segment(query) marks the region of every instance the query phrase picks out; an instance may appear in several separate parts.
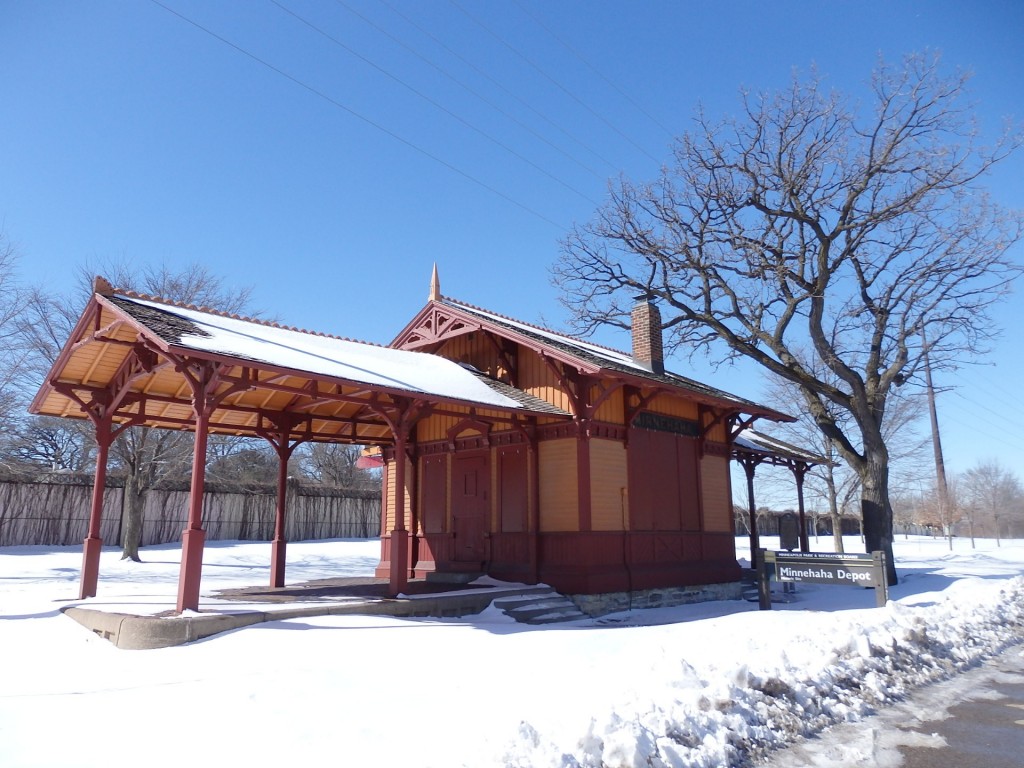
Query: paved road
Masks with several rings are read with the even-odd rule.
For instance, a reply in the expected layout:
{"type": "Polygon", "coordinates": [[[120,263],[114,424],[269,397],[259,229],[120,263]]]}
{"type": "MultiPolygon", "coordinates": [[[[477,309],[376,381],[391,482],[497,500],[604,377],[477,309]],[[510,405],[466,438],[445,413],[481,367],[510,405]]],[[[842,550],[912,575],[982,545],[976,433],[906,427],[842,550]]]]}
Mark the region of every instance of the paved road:
{"type": "Polygon", "coordinates": [[[1017,648],[981,670],[984,677],[990,670],[995,672],[983,689],[984,696],[949,707],[947,720],[924,724],[945,740],[947,746],[936,749],[924,748],[901,748],[905,768],[1021,768],[1024,764],[1024,662],[1017,648]]]}
{"type": "Polygon", "coordinates": [[[925,768],[1024,768],[1024,645],[1012,648],[982,667],[920,691],[909,699],[861,723],[838,726],[804,743],[780,752],[765,764],[765,768],[925,768]]]}

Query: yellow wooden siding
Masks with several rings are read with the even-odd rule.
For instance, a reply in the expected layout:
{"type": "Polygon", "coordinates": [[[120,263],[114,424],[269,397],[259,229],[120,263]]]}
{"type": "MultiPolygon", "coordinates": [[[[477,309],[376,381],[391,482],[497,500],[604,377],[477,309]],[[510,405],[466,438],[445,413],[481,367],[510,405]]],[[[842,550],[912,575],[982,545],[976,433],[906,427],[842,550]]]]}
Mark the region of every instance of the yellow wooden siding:
{"type": "MultiPolygon", "coordinates": [[[[710,441],[724,444],[728,442],[726,429],[726,425],[722,422],[718,422],[709,429],[707,435],[707,439],[710,441]]],[[[710,420],[710,415],[707,420],[710,420]]]]}
{"type": "Polygon", "coordinates": [[[460,362],[467,363],[495,377],[499,374],[497,349],[483,332],[475,331],[455,337],[447,341],[438,352],[441,356],[460,362]]]}
{"type": "MultiPolygon", "coordinates": [[[[391,461],[385,465],[387,496],[384,501],[386,513],[386,530],[381,533],[395,531],[395,521],[396,517],[395,510],[395,462],[391,461]]],[[[406,527],[408,531],[410,517],[412,498],[410,491],[412,483],[413,466],[407,459],[406,465],[405,490],[405,517],[406,527]]]]}
{"type": "Polygon", "coordinates": [[[539,443],[539,461],[541,470],[540,485],[540,531],[575,531],[579,528],[577,465],[577,440],[573,439],[546,441],[539,443]]]}
{"type": "Polygon", "coordinates": [[[595,439],[590,442],[591,470],[591,525],[593,530],[623,530],[628,523],[628,504],[626,490],[628,484],[627,457],[625,446],[620,442],[609,440],[595,439]]]}
{"type": "Polygon", "coordinates": [[[388,490],[383,501],[385,509],[385,529],[382,534],[390,532],[394,530],[395,515],[394,498],[393,490],[395,479],[395,464],[389,461],[384,468],[384,487],[388,490]]]}
{"type": "MultiPolygon", "coordinates": [[[[625,420],[625,410],[624,405],[623,390],[620,388],[610,394],[606,400],[599,407],[595,415],[596,420],[614,424],[624,424],[625,420]]],[[[591,396],[596,398],[599,394],[596,387],[591,396]]]]}
{"type": "Polygon", "coordinates": [[[556,376],[552,371],[535,352],[520,346],[518,355],[519,361],[519,388],[566,411],[571,411],[571,406],[569,398],[560,385],[556,376]]]}
{"type": "Polygon", "coordinates": [[[700,463],[703,509],[704,507],[704,530],[711,532],[729,532],[732,528],[732,506],[729,467],[729,460],[724,457],[705,455],[700,463]]]}
{"type": "Polygon", "coordinates": [[[455,426],[459,419],[448,416],[431,416],[417,423],[416,428],[416,440],[419,442],[428,442],[446,439],[448,430],[455,426]]]}
{"type": "Polygon", "coordinates": [[[698,418],[698,411],[697,404],[692,401],[669,395],[659,395],[647,406],[647,410],[657,413],[688,419],[695,420],[698,418]]]}

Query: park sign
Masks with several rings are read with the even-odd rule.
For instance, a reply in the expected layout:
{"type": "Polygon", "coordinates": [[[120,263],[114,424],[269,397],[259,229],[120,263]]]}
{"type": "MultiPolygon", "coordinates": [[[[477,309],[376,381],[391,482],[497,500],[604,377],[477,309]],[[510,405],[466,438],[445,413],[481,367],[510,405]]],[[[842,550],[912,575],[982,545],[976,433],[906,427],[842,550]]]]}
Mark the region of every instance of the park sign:
{"type": "Polygon", "coordinates": [[[877,605],[882,608],[888,600],[884,552],[878,551],[868,554],[810,553],[780,552],[761,550],[758,578],[760,608],[768,611],[771,607],[770,579],[774,576],[777,582],[794,583],[799,582],[838,585],[849,585],[875,588],[877,605]]]}

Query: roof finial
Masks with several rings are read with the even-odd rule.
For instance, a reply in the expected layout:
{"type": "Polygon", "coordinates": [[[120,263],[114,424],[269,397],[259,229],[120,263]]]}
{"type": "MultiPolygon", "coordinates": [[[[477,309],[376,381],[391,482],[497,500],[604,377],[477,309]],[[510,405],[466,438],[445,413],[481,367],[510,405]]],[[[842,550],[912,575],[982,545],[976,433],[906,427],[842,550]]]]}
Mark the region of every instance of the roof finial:
{"type": "Polygon", "coordinates": [[[442,297],[439,280],[437,265],[435,261],[433,268],[430,286],[430,291],[428,299],[431,301],[440,301],[442,297]]]}
{"type": "Polygon", "coordinates": [[[106,279],[101,276],[95,276],[93,282],[93,292],[100,295],[109,296],[114,294],[114,290],[111,284],[106,279]]]}

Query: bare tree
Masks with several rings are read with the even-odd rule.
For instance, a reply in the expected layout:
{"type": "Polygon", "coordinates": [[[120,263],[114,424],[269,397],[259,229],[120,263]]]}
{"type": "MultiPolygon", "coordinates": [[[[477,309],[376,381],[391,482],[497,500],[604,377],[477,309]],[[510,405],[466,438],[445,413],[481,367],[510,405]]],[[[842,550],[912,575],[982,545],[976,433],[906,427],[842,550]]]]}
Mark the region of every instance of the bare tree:
{"type": "Polygon", "coordinates": [[[4,446],[4,453],[28,466],[55,472],[87,472],[91,458],[91,445],[84,439],[80,425],[65,419],[45,416],[30,416],[22,421],[16,432],[8,436],[4,446]]]}
{"type": "Polygon", "coordinates": [[[361,455],[362,447],[357,445],[325,443],[312,443],[302,447],[300,455],[300,465],[307,476],[324,485],[349,488],[380,488],[380,474],[357,467],[357,463],[361,455]]]}
{"type": "Polygon", "coordinates": [[[661,300],[668,348],[696,353],[724,349],[725,358],[746,357],[799,387],[805,407],[860,480],[862,517],[867,548],[887,552],[889,582],[897,582],[892,555],[892,512],[888,497],[890,456],[883,430],[891,393],[920,373],[925,343],[934,367],[954,365],[984,348],[994,331],[988,311],[1022,270],[1006,252],[1021,238],[1024,216],[995,206],[979,183],[982,175],[1022,143],[1022,136],[1007,129],[993,147],[980,146],[965,95],[967,75],[942,76],[937,57],[912,55],[897,69],[880,62],[871,81],[872,108],[860,116],[845,98],[813,77],[774,94],[743,93],[741,115],[716,122],[698,113],[695,130],[677,139],[672,160],[655,183],[638,185],[622,179],[594,221],[576,228],[566,239],[553,274],[581,333],[608,324],[628,328],[629,304],[637,294],[661,300]],[[827,369],[830,379],[815,374],[815,362],[827,369]],[[850,414],[850,424],[836,420],[835,412],[850,414]]]}
{"type": "Polygon", "coordinates": [[[24,310],[26,295],[18,280],[17,273],[17,250],[4,233],[0,230],[0,426],[0,434],[9,433],[13,425],[17,424],[24,401],[20,395],[18,374],[25,354],[18,338],[18,321],[24,310]]]}
{"type": "Polygon", "coordinates": [[[971,527],[972,546],[976,525],[984,534],[990,533],[1001,543],[1002,531],[1010,521],[1019,516],[1024,508],[1024,491],[1017,476],[994,460],[990,459],[979,463],[965,472],[958,481],[966,517],[971,527]]]}
{"type": "Polygon", "coordinates": [[[279,463],[278,457],[265,440],[230,436],[211,436],[208,452],[207,480],[238,491],[243,491],[257,487],[264,487],[276,481],[279,463]]]}
{"type": "MultiPolygon", "coordinates": [[[[769,431],[787,441],[816,453],[827,459],[826,463],[816,466],[807,473],[805,486],[808,497],[820,499],[828,509],[832,525],[835,551],[843,552],[842,519],[853,507],[852,501],[860,494],[860,477],[845,464],[833,440],[822,432],[808,411],[798,413],[796,422],[777,425],[769,431]]],[[[926,439],[915,428],[925,410],[922,393],[901,391],[891,396],[882,427],[883,436],[888,447],[890,462],[890,490],[903,490],[911,478],[918,478],[926,439]]],[[[766,398],[781,410],[786,410],[786,404],[800,401],[801,393],[798,387],[789,380],[772,377],[766,392],[766,398]]],[[[825,403],[833,419],[847,430],[853,428],[851,415],[829,403],[825,403]]],[[[837,383],[829,371],[818,366],[815,375],[837,383]]]]}

